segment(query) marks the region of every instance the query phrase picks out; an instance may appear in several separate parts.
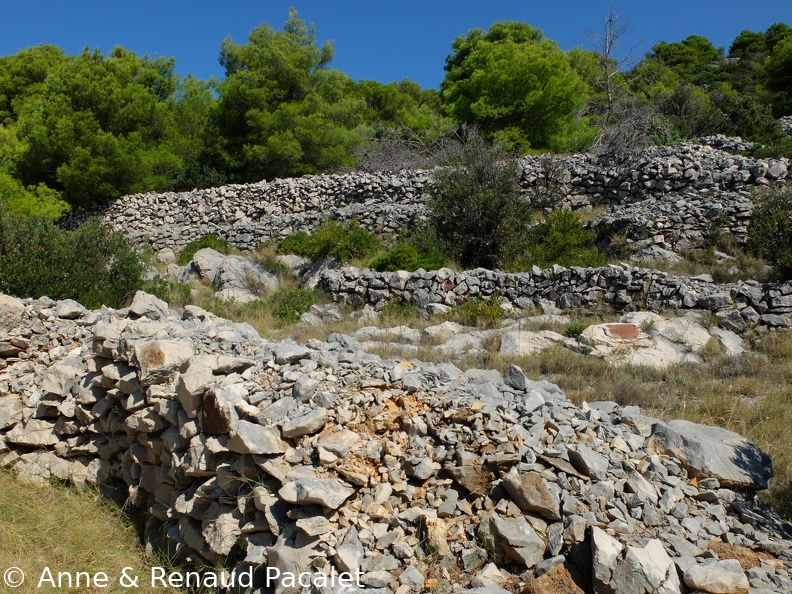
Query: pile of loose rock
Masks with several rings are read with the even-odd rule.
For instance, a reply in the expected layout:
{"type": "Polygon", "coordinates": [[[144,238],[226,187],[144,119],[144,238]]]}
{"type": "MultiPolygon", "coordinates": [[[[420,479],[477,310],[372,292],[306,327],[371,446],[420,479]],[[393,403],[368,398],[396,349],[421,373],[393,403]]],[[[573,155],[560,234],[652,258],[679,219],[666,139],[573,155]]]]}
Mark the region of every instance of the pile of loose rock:
{"type": "Polygon", "coordinates": [[[715,236],[728,236],[740,245],[746,242],[754,205],[748,192],[728,192],[706,193],[684,192],[622,205],[617,205],[600,214],[589,225],[597,236],[611,239],[617,235],[625,238],[633,249],[637,250],[648,245],[659,245],[662,249],[679,252],[700,246],[715,236]]]}
{"type": "MultiPolygon", "coordinates": [[[[729,431],[677,421],[665,423],[607,401],[576,406],[553,384],[531,381],[514,365],[504,373],[385,359],[363,352],[354,338],[337,334],[305,345],[261,340],[250,326],[223,321],[191,305],[179,313],[141,292],[128,309],[88,311],[74,302],[0,297],[0,462],[25,479],[43,481],[50,477],[115,486],[148,514],[144,537],[149,546],[168,550],[178,562],[254,569],[260,592],[269,567],[286,574],[349,572],[367,592],[474,591],[673,593],[691,591],[759,594],[791,591],[792,525],[754,501],[772,474],[769,458],[754,445],[729,431]]],[[[298,590],[278,580],[270,584],[278,592],[298,590]]],[[[346,591],[331,584],[316,590],[346,591]]]]}

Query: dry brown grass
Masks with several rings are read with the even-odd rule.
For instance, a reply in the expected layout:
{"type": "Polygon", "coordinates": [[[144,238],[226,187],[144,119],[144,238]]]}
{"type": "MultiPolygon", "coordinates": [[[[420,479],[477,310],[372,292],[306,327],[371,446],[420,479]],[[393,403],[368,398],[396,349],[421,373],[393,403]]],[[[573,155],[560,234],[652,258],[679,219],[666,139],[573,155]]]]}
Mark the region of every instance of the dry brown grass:
{"type": "Polygon", "coordinates": [[[716,349],[711,350],[703,364],[676,365],[663,370],[640,367],[614,368],[601,360],[560,348],[551,348],[530,357],[506,357],[496,354],[484,361],[484,365],[503,371],[511,363],[519,364],[530,378],[546,379],[557,384],[571,400],[577,403],[584,401],[611,400],[623,405],[637,405],[643,408],[646,414],[668,420],[678,418],[726,428],[739,433],[754,442],[773,457],[776,476],[768,493],[769,500],[788,517],[792,516],[792,425],[789,421],[792,416],[792,332],[774,332],[765,334],[754,340],[754,348],[759,352],[736,357],[724,355],[716,349]]]}
{"type": "MultiPolygon", "coordinates": [[[[26,578],[22,586],[13,590],[0,586],[1,591],[25,594],[44,591],[71,592],[103,592],[116,593],[132,591],[121,586],[118,581],[123,567],[133,568],[127,574],[141,576],[140,587],[133,590],[142,594],[158,591],[145,582],[152,566],[163,566],[162,562],[146,556],[137,540],[134,528],[122,513],[93,491],[81,491],[58,485],[31,485],[20,482],[6,471],[0,471],[0,573],[13,566],[23,570],[26,578]],[[98,572],[105,572],[109,579],[107,588],[71,588],[53,589],[48,581],[40,589],[36,587],[46,566],[57,581],[57,572],[69,572],[76,579],[76,572],[87,572],[92,576],[98,572]]],[[[81,576],[84,585],[86,577],[81,576]]]]}

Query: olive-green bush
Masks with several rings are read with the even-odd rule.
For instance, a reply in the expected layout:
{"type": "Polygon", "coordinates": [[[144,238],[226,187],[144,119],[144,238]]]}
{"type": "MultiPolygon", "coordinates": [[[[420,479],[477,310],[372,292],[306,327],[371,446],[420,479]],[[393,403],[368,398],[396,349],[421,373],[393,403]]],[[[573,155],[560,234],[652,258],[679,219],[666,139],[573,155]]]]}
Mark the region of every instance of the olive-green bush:
{"type": "Polygon", "coordinates": [[[73,231],[62,229],[48,219],[5,214],[0,210],[0,292],[23,298],[47,296],[53,299],[73,299],[90,308],[97,308],[101,306],[120,307],[141,287],[142,265],[139,258],[123,238],[95,220],[88,221],[73,231]]]}
{"type": "Polygon", "coordinates": [[[534,265],[545,267],[557,264],[564,266],[598,266],[606,264],[607,256],[596,248],[593,234],[585,228],[577,215],[567,210],[558,210],[551,213],[541,222],[531,228],[527,235],[524,251],[509,267],[522,269],[534,265]]]}
{"type": "Polygon", "coordinates": [[[369,258],[376,253],[378,244],[376,236],[363,228],[354,219],[345,225],[334,221],[325,221],[311,234],[302,231],[291,234],[279,243],[278,248],[282,253],[292,253],[313,260],[328,256],[337,258],[345,263],[356,258],[369,258]]]}
{"type": "Polygon", "coordinates": [[[786,279],[792,278],[792,186],[781,187],[768,189],[755,195],[755,204],[751,223],[748,232],[748,250],[758,256],[766,259],[776,268],[777,274],[786,279]]]}
{"type": "Polygon", "coordinates": [[[221,238],[214,234],[206,234],[198,240],[188,243],[185,247],[179,254],[177,261],[178,265],[183,266],[187,265],[192,259],[196,252],[205,248],[210,248],[223,254],[230,254],[231,247],[227,240],[221,238]]]}

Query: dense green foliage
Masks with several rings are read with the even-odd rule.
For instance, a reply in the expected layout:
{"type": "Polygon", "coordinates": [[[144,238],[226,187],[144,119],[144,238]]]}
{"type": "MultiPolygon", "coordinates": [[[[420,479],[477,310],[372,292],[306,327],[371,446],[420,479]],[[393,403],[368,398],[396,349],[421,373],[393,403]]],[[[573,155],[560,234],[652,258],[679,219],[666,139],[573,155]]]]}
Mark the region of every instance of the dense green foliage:
{"type": "Polygon", "coordinates": [[[230,254],[231,247],[227,240],[221,238],[214,234],[206,234],[197,241],[189,242],[179,254],[177,261],[178,265],[183,266],[187,265],[192,259],[196,252],[205,248],[210,248],[223,254],[230,254]]]}
{"type": "Polygon", "coordinates": [[[271,310],[274,317],[283,322],[289,324],[293,324],[299,321],[301,315],[309,311],[312,305],[316,304],[316,295],[312,292],[306,289],[283,289],[275,292],[271,295],[268,301],[268,306],[271,310]]]}
{"type": "Polygon", "coordinates": [[[409,271],[414,271],[420,268],[427,270],[436,270],[445,266],[445,260],[441,254],[424,254],[419,252],[416,247],[408,243],[400,243],[392,250],[372,260],[370,266],[379,271],[396,271],[400,270],[409,271]]]}
{"type": "Polygon", "coordinates": [[[447,58],[445,79],[442,84],[442,98],[448,114],[458,121],[477,125],[492,138],[504,143],[511,149],[523,153],[530,148],[563,149],[572,144],[582,145],[591,140],[575,116],[583,98],[590,90],[573,67],[569,56],[539,30],[525,23],[513,22],[497,22],[486,33],[477,28],[453,41],[454,54],[447,58]]]}
{"type": "Polygon", "coordinates": [[[325,221],[311,234],[302,231],[291,234],[279,243],[278,248],[280,252],[295,254],[313,260],[323,257],[334,257],[343,262],[348,262],[357,258],[370,258],[376,253],[378,242],[376,236],[362,228],[355,220],[345,224],[333,221],[325,221]]]}
{"type": "Polygon", "coordinates": [[[757,196],[749,232],[748,248],[756,255],[765,258],[775,266],[778,273],[785,279],[792,279],[792,186],[788,186],[780,188],[767,189],[757,196]]]}
{"type": "Polygon", "coordinates": [[[521,242],[530,213],[530,206],[519,193],[519,172],[513,159],[506,159],[502,149],[485,141],[481,136],[474,134],[469,138],[456,165],[437,172],[433,197],[429,204],[431,224],[445,244],[447,253],[465,267],[494,267],[499,263],[512,257],[512,253],[521,242]]]}
{"type": "Polygon", "coordinates": [[[524,243],[525,249],[524,255],[519,256],[514,263],[521,269],[535,265],[542,267],[558,264],[565,266],[599,266],[605,264],[606,256],[595,247],[593,234],[585,228],[577,215],[570,210],[558,210],[551,213],[542,221],[531,228],[524,243]]]}
{"type": "Polygon", "coordinates": [[[7,211],[56,219],[69,208],[107,201],[130,192],[176,190],[330,171],[358,165],[367,169],[432,166],[453,161],[466,125],[475,124],[487,138],[514,152],[576,149],[607,137],[634,148],[646,141],[677,141],[715,133],[738,135],[761,144],[753,151],[756,156],[792,155],[792,140],[781,131],[776,118],[792,113],[792,27],[778,22],[763,32],[742,31],[726,51],[699,35],[657,45],[630,70],[621,71],[614,58],[594,42],[595,52],[578,47],[566,52],[528,23],[499,21],[486,30],[474,29],[452,41],[440,91],[425,89],[406,79],[397,82],[355,81],[330,66],[335,52],[331,43],[317,44],[313,26],[305,23],[292,8],[281,30],[266,24],[255,27],[244,44],[225,39],[218,54],[225,71],[223,79],[204,81],[175,73],[175,58],[140,56],[119,46],[105,55],[91,47],[74,56],[48,44],[0,57],[0,197],[7,211]]]}
{"type": "Polygon", "coordinates": [[[124,240],[95,221],[91,221],[72,231],[63,230],[47,219],[4,214],[0,209],[0,292],[20,297],[38,297],[44,294],[54,299],[73,299],[91,308],[103,306],[120,307],[141,285],[142,266],[137,256],[124,240]]]}

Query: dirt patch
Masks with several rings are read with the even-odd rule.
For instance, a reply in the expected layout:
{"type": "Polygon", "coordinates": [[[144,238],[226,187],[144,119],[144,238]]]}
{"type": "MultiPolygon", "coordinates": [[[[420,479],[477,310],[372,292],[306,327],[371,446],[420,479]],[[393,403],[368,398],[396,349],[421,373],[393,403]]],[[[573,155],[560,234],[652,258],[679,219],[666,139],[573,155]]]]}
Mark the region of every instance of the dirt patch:
{"type": "Polygon", "coordinates": [[[736,559],[744,570],[759,566],[761,560],[768,562],[776,560],[772,556],[764,552],[753,550],[745,547],[733,545],[717,540],[713,540],[708,543],[708,548],[714,552],[722,559],[736,559]]]}
{"type": "Polygon", "coordinates": [[[547,573],[529,583],[523,594],[586,594],[585,584],[585,580],[581,573],[574,567],[566,563],[551,568],[547,573]]]}
{"type": "Polygon", "coordinates": [[[638,336],[638,328],[632,324],[608,324],[607,329],[610,336],[623,339],[632,340],[636,339],[638,336]]]}

